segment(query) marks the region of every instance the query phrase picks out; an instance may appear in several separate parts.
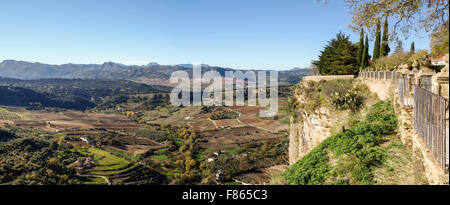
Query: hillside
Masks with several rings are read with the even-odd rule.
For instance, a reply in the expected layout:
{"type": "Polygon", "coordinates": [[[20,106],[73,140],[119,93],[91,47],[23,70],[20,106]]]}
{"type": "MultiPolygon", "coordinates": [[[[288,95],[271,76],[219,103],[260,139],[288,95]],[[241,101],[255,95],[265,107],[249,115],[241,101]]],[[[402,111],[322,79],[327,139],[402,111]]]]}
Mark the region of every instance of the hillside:
{"type": "Polygon", "coordinates": [[[25,106],[30,106],[30,103],[38,103],[44,107],[56,107],[82,110],[93,107],[98,104],[103,103],[107,97],[115,97],[132,94],[141,94],[165,92],[169,92],[170,88],[163,86],[149,85],[123,80],[93,79],[50,79],[28,80],[23,80],[8,78],[4,78],[0,77],[0,94],[3,96],[0,100],[0,105],[25,106]]]}
{"type": "Polygon", "coordinates": [[[148,166],[143,163],[137,163],[111,154],[96,148],[85,149],[81,148],[75,149],[74,146],[68,143],[62,143],[58,135],[39,130],[30,130],[14,128],[2,128],[0,131],[0,185],[62,185],[85,184],[105,184],[105,181],[114,184],[159,184],[164,183],[165,177],[153,168],[148,166]],[[93,163],[88,166],[87,161],[91,161],[93,163]],[[97,177],[100,175],[104,177],[97,177]]]}
{"type": "Polygon", "coordinates": [[[55,107],[77,109],[83,109],[89,107],[93,107],[95,104],[87,100],[77,97],[71,99],[66,99],[66,101],[61,101],[51,97],[50,95],[36,92],[30,89],[23,88],[19,87],[5,86],[0,86],[0,93],[2,97],[0,100],[0,105],[19,106],[27,106],[34,107],[32,106],[45,107],[55,107]]]}
{"type": "Polygon", "coordinates": [[[70,152],[67,145],[60,145],[53,141],[43,137],[44,133],[37,131],[32,132],[19,129],[4,130],[0,128],[0,184],[19,185],[41,185],[46,184],[50,185],[75,184],[79,184],[80,180],[75,177],[75,169],[66,167],[77,158],[76,153],[70,152]]]}

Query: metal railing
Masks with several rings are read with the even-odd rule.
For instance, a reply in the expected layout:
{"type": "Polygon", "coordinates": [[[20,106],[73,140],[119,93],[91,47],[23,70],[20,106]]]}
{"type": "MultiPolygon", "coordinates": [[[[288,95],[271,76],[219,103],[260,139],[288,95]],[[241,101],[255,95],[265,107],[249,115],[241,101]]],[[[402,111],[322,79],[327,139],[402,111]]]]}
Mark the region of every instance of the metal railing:
{"type": "Polygon", "coordinates": [[[442,167],[444,171],[448,171],[449,158],[448,135],[446,128],[446,108],[448,104],[447,100],[443,97],[435,94],[427,90],[416,85],[414,91],[414,128],[422,138],[439,163],[442,167]]]}
{"type": "Polygon", "coordinates": [[[430,76],[422,76],[421,81],[421,87],[431,92],[432,90],[432,77],[430,76]]]}
{"type": "Polygon", "coordinates": [[[362,79],[383,80],[390,80],[394,85],[398,83],[398,91],[399,103],[404,107],[408,107],[413,106],[414,117],[414,128],[424,141],[426,145],[445,172],[448,172],[449,160],[449,134],[447,122],[449,101],[443,97],[431,92],[431,76],[422,76],[419,80],[419,85],[416,85],[416,80],[414,75],[408,75],[393,71],[363,71],[361,75],[362,79]]]}

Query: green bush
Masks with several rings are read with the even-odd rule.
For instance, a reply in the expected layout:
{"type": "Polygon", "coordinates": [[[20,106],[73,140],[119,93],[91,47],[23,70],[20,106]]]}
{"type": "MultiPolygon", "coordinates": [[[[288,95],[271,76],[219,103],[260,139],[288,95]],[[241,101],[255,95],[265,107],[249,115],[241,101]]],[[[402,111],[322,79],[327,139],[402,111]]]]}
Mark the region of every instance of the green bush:
{"type": "Polygon", "coordinates": [[[332,104],[334,105],[335,109],[342,110],[346,110],[357,111],[362,106],[364,101],[364,97],[360,94],[362,92],[356,87],[353,88],[348,90],[344,92],[336,92],[334,97],[332,100],[332,104]]]}
{"type": "Polygon", "coordinates": [[[202,106],[201,109],[200,114],[203,114],[210,113],[220,108],[221,107],[217,107],[214,105],[212,106],[202,106]]]}
{"type": "Polygon", "coordinates": [[[234,119],[240,116],[239,115],[239,114],[233,111],[229,110],[225,111],[223,111],[219,113],[216,113],[210,116],[210,119],[213,120],[230,119],[234,119]]]}
{"type": "Polygon", "coordinates": [[[370,93],[366,85],[354,85],[353,80],[347,80],[337,79],[335,80],[325,81],[323,80],[318,82],[310,81],[305,84],[299,83],[295,89],[297,93],[296,94],[303,97],[305,102],[296,107],[305,109],[307,111],[313,111],[321,107],[327,107],[336,109],[341,110],[348,110],[357,111],[364,103],[365,97],[363,96],[368,96],[370,93]]]}

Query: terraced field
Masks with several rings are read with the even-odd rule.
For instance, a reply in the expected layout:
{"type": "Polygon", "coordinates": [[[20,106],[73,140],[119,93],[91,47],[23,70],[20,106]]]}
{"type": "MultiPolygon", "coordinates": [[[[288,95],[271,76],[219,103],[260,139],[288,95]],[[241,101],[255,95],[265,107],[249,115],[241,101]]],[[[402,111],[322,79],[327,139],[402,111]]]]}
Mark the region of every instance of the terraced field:
{"type": "Polygon", "coordinates": [[[92,156],[95,163],[94,167],[84,170],[82,174],[85,176],[89,176],[86,184],[106,184],[105,180],[100,177],[105,177],[112,184],[151,184],[163,178],[156,172],[149,169],[137,162],[132,162],[120,157],[113,155],[107,151],[92,147],[86,150],[82,150],[81,153],[85,152],[87,154],[92,156]]]}
{"type": "Polygon", "coordinates": [[[132,165],[132,163],[124,159],[111,154],[110,153],[100,149],[96,148],[90,148],[89,147],[88,152],[93,155],[93,159],[96,164],[96,166],[91,169],[88,170],[89,174],[96,175],[108,175],[117,173],[123,170],[132,165]]]}
{"type": "Polygon", "coordinates": [[[23,118],[17,113],[8,111],[8,110],[1,108],[0,109],[0,120],[5,120],[5,121],[9,120],[10,121],[14,121],[23,120],[23,118]]]}

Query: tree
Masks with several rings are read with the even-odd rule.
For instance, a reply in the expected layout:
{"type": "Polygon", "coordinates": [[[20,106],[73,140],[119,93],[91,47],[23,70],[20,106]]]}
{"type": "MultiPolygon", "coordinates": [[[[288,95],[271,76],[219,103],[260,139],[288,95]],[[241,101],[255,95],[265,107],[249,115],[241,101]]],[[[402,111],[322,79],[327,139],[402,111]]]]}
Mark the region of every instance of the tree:
{"type": "Polygon", "coordinates": [[[361,69],[365,69],[363,68],[367,67],[369,58],[368,52],[369,48],[368,40],[368,37],[366,34],[364,48],[363,52],[363,56],[361,65],[361,69]]]}
{"type": "Polygon", "coordinates": [[[397,30],[400,30],[406,37],[411,30],[419,31],[424,28],[427,32],[432,31],[438,31],[445,22],[447,22],[449,17],[449,0],[366,0],[347,0],[348,6],[353,17],[351,27],[356,31],[363,27],[372,28],[377,22],[378,18],[388,15],[397,22],[394,25],[392,33],[395,37],[397,30]]]}
{"type": "Polygon", "coordinates": [[[376,36],[374,44],[373,55],[373,60],[377,59],[379,56],[383,56],[380,53],[380,46],[381,30],[380,21],[379,19],[376,25],[376,32],[375,36],[376,36]]]}
{"type": "Polygon", "coordinates": [[[441,55],[445,54],[449,52],[449,22],[447,21],[444,26],[439,29],[440,30],[435,32],[430,35],[431,39],[430,42],[431,54],[435,56],[441,55]]]}
{"type": "Polygon", "coordinates": [[[400,40],[398,40],[395,48],[394,53],[398,53],[403,52],[404,48],[403,50],[403,42],[400,40]]]}
{"type": "Polygon", "coordinates": [[[413,40],[410,47],[410,53],[411,55],[415,53],[415,49],[414,42],[413,40]]]}
{"type": "Polygon", "coordinates": [[[390,50],[389,43],[388,44],[389,40],[388,23],[388,19],[386,15],[383,28],[383,33],[381,45],[380,52],[380,56],[387,56],[389,54],[390,50]]]}
{"type": "Polygon", "coordinates": [[[338,33],[335,38],[329,41],[319,56],[319,60],[313,63],[319,67],[320,74],[325,75],[335,75],[356,74],[358,71],[357,53],[358,49],[349,39],[349,37],[342,33],[338,33]]]}
{"type": "Polygon", "coordinates": [[[358,53],[357,57],[358,65],[361,66],[362,59],[364,47],[364,29],[361,29],[360,38],[360,40],[358,46],[358,53]]]}

